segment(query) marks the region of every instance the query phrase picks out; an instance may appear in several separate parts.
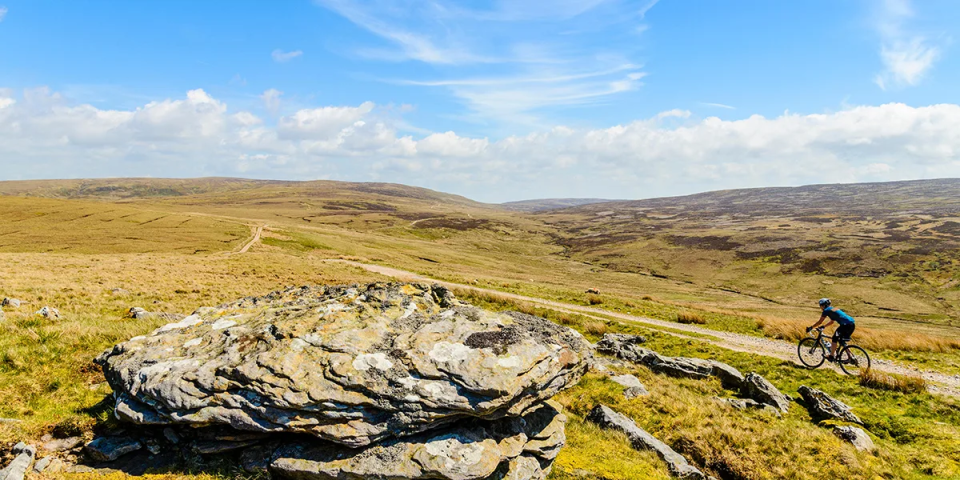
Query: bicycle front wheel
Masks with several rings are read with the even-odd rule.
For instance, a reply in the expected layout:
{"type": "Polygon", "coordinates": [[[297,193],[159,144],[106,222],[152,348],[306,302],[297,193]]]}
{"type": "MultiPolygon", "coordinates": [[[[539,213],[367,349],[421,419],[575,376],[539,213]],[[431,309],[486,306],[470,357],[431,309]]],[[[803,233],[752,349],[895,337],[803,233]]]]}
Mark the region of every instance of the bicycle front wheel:
{"type": "Polygon", "coordinates": [[[858,346],[847,346],[838,354],[838,362],[842,370],[849,375],[859,375],[861,372],[870,370],[871,361],[867,352],[862,348],[858,346]]]}
{"type": "Polygon", "coordinates": [[[816,369],[824,363],[826,355],[823,345],[818,342],[816,338],[808,337],[800,340],[798,347],[798,355],[803,365],[810,369],[816,369]]]}

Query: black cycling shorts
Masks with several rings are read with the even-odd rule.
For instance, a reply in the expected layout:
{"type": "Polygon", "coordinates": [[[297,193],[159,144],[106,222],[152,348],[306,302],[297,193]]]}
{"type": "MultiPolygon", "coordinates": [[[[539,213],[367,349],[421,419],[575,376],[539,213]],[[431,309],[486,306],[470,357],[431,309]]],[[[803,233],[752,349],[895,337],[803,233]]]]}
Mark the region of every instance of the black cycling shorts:
{"type": "Polygon", "coordinates": [[[834,342],[837,342],[838,340],[849,341],[855,329],[855,324],[850,324],[848,325],[842,325],[838,326],[834,333],[832,338],[834,342]]]}

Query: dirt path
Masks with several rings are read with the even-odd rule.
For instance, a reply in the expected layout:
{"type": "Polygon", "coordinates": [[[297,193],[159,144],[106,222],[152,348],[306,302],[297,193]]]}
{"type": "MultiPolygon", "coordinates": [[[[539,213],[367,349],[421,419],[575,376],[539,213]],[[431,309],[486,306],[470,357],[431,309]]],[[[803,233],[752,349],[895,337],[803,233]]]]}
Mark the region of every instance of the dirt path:
{"type": "Polygon", "coordinates": [[[260,241],[261,235],[265,225],[263,226],[257,226],[254,234],[251,240],[240,249],[236,254],[241,254],[245,253],[255,244],[260,241]]]}
{"type": "MultiPolygon", "coordinates": [[[[750,335],[714,330],[702,327],[614,312],[598,308],[560,302],[434,279],[410,272],[388,267],[345,260],[328,260],[358,267],[374,273],[408,281],[437,283],[450,288],[463,289],[496,295],[510,299],[547,306],[559,311],[581,314],[602,320],[609,318],[706,336],[707,337],[693,337],[669,331],[663,332],[685,338],[700,340],[731,350],[762,355],[799,364],[796,344],[750,335]]],[[[903,375],[922,376],[928,383],[928,387],[931,392],[960,397],[960,376],[909,367],[885,360],[872,359],[873,368],[879,371],[903,375]]]]}

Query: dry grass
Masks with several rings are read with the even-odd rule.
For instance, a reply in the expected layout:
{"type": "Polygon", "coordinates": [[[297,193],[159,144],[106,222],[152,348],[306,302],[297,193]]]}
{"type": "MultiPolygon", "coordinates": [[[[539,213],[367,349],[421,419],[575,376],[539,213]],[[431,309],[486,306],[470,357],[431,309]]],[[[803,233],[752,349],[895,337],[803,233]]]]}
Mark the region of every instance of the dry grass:
{"type": "Polygon", "coordinates": [[[707,319],[699,313],[688,311],[682,311],[677,314],[677,322],[684,324],[694,324],[703,325],[707,324],[707,319]]]}
{"type": "Polygon", "coordinates": [[[859,378],[859,385],[867,387],[877,389],[906,393],[920,393],[926,391],[927,384],[923,378],[918,376],[906,376],[883,373],[870,369],[872,370],[861,371],[859,378]]]}
{"type": "MultiPolygon", "coordinates": [[[[904,332],[895,332],[857,327],[853,335],[854,343],[868,349],[881,350],[892,350],[916,352],[925,352],[948,353],[960,349],[960,340],[941,338],[923,334],[904,332]]],[[[799,321],[765,316],[755,318],[758,325],[767,336],[786,340],[797,341],[806,336],[805,329],[810,324],[799,321]]]]}
{"type": "Polygon", "coordinates": [[[585,332],[593,335],[600,336],[608,332],[608,328],[607,324],[599,321],[594,322],[589,322],[584,324],[583,328],[585,332]]]}
{"type": "Polygon", "coordinates": [[[603,304],[604,302],[603,298],[601,296],[594,294],[589,294],[587,297],[587,303],[592,306],[597,305],[603,304]]]}

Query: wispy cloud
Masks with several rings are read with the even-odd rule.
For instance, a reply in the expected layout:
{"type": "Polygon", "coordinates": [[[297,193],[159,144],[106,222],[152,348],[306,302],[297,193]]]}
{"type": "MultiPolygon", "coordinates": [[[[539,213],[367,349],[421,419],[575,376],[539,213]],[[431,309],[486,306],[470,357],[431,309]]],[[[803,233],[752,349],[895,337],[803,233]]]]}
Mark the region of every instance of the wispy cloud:
{"type": "Polygon", "coordinates": [[[0,6],[0,22],[2,22],[8,12],[8,10],[6,7],[2,6],[0,6]]]}
{"type": "Polygon", "coordinates": [[[936,62],[940,59],[942,47],[923,35],[912,31],[908,28],[907,23],[915,14],[910,0],[884,0],[876,13],[875,27],[881,38],[880,56],[885,70],[875,76],[875,83],[883,90],[893,87],[915,86],[919,84],[936,62]]]}
{"type": "Polygon", "coordinates": [[[278,113],[280,107],[281,101],[280,97],[282,96],[283,92],[272,88],[265,91],[260,97],[267,111],[274,115],[278,113]]]}
{"type": "Polygon", "coordinates": [[[271,54],[274,61],[280,63],[284,63],[301,56],[304,53],[300,50],[285,52],[280,49],[275,49],[271,54]]]}
{"type": "Polygon", "coordinates": [[[641,80],[646,74],[632,58],[637,54],[635,31],[643,25],[644,16],[656,2],[649,0],[556,0],[546,9],[541,2],[519,1],[495,2],[493,7],[484,10],[467,8],[458,2],[447,0],[411,4],[400,0],[314,0],[317,4],[336,12],[387,43],[362,45],[352,51],[367,58],[392,62],[411,61],[433,65],[441,78],[414,78],[386,80],[395,83],[446,90],[468,108],[469,113],[460,117],[500,123],[536,123],[537,111],[545,108],[593,103],[606,97],[634,90],[642,85],[641,80]],[[610,34],[603,42],[596,40],[602,34],[610,34]],[[481,64],[484,75],[478,76],[481,64]]]}
{"type": "Polygon", "coordinates": [[[724,109],[735,110],[735,107],[729,105],[718,103],[705,102],[701,102],[701,105],[712,107],[720,108],[724,109]]]}

